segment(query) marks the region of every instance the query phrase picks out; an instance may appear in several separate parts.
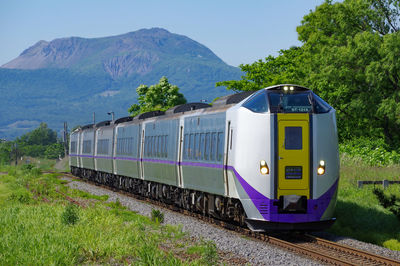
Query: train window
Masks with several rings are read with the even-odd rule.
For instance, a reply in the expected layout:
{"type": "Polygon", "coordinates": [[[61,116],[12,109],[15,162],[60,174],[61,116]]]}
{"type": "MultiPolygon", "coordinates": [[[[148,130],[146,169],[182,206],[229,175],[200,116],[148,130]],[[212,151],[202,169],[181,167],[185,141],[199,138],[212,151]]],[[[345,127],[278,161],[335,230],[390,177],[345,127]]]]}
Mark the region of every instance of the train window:
{"type": "Polygon", "coordinates": [[[202,160],[204,160],[204,155],[205,151],[204,153],[205,147],[205,135],[206,134],[202,133],[200,135],[200,150],[199,148],[200,152],[199,159],[202,160]]]}
{"type": "Polygon", "coordinates": [[[213,161],[215,160],[216,156],[215,156],[217,140],[217,135],[214,131],[211,135],[211,143],[210,156],[210,160],[213,161]]]}
{"type": "Polygon", "coordinates": [[[302,128],[300,127],[285,127],[285,149],[288,150],[301,150],[302,148],[302,128]]]}
{"type": "Polygon", "coordinates": [[[223,152],[224,142],[224,135],[221,131],[220,133],[219,131],[218,136],[217,143],[218,141],[217,148],[217,161],[222,162],[224,151],[223,152]]]}
{"type": "Polygon", "coordinates": [[[157,157],[161,157],[162,152],[161,147],[162,149],[161,140],[161,136],[157,136],[157,157]]]}
{"type": "Polygon", "coordinates": [[[318,96],[319,95],[313,94],[314,99],[315,103],[315,108],[316,113],[326,113],[330,111],[331,107],[331,106],[318,96]]]}
{"type": "Polygon", "coordinates": [[[210,143],[210,133],[206,133],[205,138],[205,144],[204,159],[207,160],[209,159],[210,143]]]}
{"type": "Polygon", "coordinates": [[[201,134],[197,133],[195,135],[195,155],[194,157],[196,160],[200,159],[200,135],[201,134]]]}
{"type": "Polygon", "coordinates": [[[157,149],[156,144],[156,136],[152,136],[152,143],[153,141],[152,146],[152,155],[153,157],[156,156],[156,147],[157,149]]]}
{"type": "Polygon", "coordinates": [[[168,144],[167,146],[168,142],[168,135],[166,135],[165,138],[165,143],[164,141],[165,148],[164,146],[165,154],[166,159],[168,156],[168,144]]]}
{"type": "Polygon", "coordinates": [[[85,154],[91,153],[91,149],[92,143],[91,145],[91,140],[84,140],[83,143],[83,148],[82,153],[87,153],[85,154]]]}
{"type": "Polygon", "coordinates": [[[297,113],[307,113],[312,112],[312,107],[311,103],[312,103],[309,92],[304,93],[286,94],[281,93],[277,94],[278,93],[270,93],[269,96],[271,107],[271,112],[297,113]]]}
{"type": "Polygon", "coordinates": [[[194,134],[190,134],[189,150],[189,159],[193,159],[194,147],[194,134]]]}
{"type": "Polygon", "coordinates": [[[159,142],[160,148],[160,152],[159,150],[160,155],[158,156],[163,157],[164,157],[164,136],[162,136],[164,135],[160,136],[160,144],[159,142]]]}
{"type": "Polygon", "coordinates": [[[149,157],[152,156],[152,145],[153,147],[152,142],[152,138],[153,137],[149,136],[149,150],[148,155],[149,157]]]}
{"type": "Polygon", "coordinates": [[[71,141],[71,147],[70,152],[72,153],[76,153],[76,141],[71,141]]]}
{"type": "Polygon", "coordinates": [[[97,154],[100,154],[107,155],[109,150],[109,139],[99,139],[97,142],[97,154]]]}
{"type": "Polygon", "coordinates": [[[184,159],[188,159],[189,149],[189,136],[190,135],[186,134],[184,136],[184,159]]]}
{"type": "Polygon", "coordinates": [[[243,106],[244,107],[254,112],[259,113],[263,113],[268,111],[268,104],[266,95],[265,91],[261,91],[261,92],[257,94],[244,103],[243,106]]]}
{"type": "Polygon", "coordinates": [[[147,135],[145,138],[145,155],[148,156],[149,154],[149,138],[147,135]]]}

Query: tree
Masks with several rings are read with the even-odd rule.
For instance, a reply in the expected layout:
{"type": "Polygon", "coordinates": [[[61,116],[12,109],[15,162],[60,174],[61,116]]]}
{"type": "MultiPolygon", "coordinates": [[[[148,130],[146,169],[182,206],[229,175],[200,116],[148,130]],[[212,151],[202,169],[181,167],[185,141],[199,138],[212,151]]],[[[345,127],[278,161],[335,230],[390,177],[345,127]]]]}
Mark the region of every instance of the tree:
{"type": "Polygon", "coordinates": [[[311,88],[337,110],[339,135],[341,141],[363,136],[374,138],[383,138],[389,147],[395,148],[400,146],[400,114],[400,62],[398,58],[400,51],[400,34],[399,30],[400,10],[400,0],[345,0],[341,2],[334,2],[327,0],[303,18],[301,25],[297,27],[298,37],[303,46],[280,51],[277,57],[268,56],[264,61],[260,60],[252,64],[239,66],[246,74],[238,81],[231,81],[219,82],[217,86],[223,85],[232,90],[251,90],[258,89],[279,83],[294,83],[303,85],[311,88]]]}
{"type": "Polygon", "coordinates": [[[136,89],[138,96],[138,104],[134,104],[127,110],[133,117],[141,113],[158,110],[164,111],[172,107],[177,105],[186,103],[186,100],[183,94],[179,93],[179,89],[176,85],[171,85],[166,77],[162,77],[158,84],[152,85],[149,87],[145,85],[141,85],[136,89]]]}
{"type": "Polygon", "coordinates": [[[264,61],[260,59],[252,64],[240,65],[241,70],[246,73],[239,82],[235,80],[218,82],[215,86],[225,86],[229,89],[237,92],[240,91],[253,91],[273,85],[283,83],[295,83],[302,79],[303,79],[304,74],[299,66],[300,64],[299,59],[302,53],[302,49],[298,47],[293,47],[287,50],[279,50],[279,57],[268,56],[264,61]]]}

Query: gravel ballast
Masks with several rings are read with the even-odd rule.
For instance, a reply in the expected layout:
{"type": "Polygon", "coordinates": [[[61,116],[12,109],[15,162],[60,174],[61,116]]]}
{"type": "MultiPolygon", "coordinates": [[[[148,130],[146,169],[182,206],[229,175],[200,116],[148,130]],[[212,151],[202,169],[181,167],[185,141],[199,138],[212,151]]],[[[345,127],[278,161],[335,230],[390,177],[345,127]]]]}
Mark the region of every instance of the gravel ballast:
{"type": "MultiPolygon", "coordinates": [[[[182,225],[182,230],[194,238],[214,241],[218,249],[223,252],[231,254],[242,261],[246,261],[252,265],[320,265],[320,263],[257,240],[247,238],[234,232],[208,224],[198,219],[165,209],[159,207],[107,189],[84,182],[76,181],[67,177],[62,178],[69,181],[68,185],[72,188],[84,191],[96,195],[109,195],[108,201],[114,201],[119,200],[121,204],[133,211],[146,216],[150,216],[152,209],[160,209],[164,214],[164,223],[175,225],[182,225]]],[[[394,251],[378,246],[348,238],[338,237],[325,233],[317,235],[324,238],[371,252],[384,256],[400,260],[400,252],[394,251]]]]}

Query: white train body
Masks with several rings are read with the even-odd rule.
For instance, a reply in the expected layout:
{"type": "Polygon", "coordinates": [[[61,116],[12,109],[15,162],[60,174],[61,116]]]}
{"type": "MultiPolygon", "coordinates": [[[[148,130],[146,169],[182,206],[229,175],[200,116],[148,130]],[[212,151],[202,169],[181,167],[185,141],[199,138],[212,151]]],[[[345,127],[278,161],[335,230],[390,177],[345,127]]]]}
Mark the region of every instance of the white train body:
{"type": "Polygon", "coordinates": [[[165,113],[159,112],[147,113],[135,118],[124,118],[116,121],[86,126],[71,133],[70,158],[71,171],[76,175],[145,196],[174,204],[193,211],[247,225],[254,231],[279,230],[319,230],[329,226],[334,222],[333,213],[336,201],[339,173],[338,145],[335,110],[308,89],[294,85],[278,85],[255,92],[222,98],[211,107],[204,104],[188,104],[172,108],[165,113]],[[92,150],[82,145],[87,145],[91,140],[92,150]]]}

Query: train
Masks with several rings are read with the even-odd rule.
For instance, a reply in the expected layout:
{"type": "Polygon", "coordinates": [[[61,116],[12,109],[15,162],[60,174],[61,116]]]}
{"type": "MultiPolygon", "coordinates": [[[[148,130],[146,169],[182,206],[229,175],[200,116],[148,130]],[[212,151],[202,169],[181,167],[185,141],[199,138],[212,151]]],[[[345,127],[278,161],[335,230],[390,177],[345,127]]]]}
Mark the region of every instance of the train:
{"type": "Polygon", "coordinates": [[[256,91],[238,93],[222,97],[210,104],[204,103],[188,103],[170,108],[166,111],[152,111],[132,117],[123,117],[113,121],[106,121],[77,128],[70,134],[69,151],[70,168],[73,175],[104,185],[153,199],[214,218],[231,222],[259,232],[274,231],[313,231],[326,229],[335,222],[334,211],[337,199],[339,176],[339,162],[336,110],[308,88],[292,84],[280,84],[256,91]]]}

